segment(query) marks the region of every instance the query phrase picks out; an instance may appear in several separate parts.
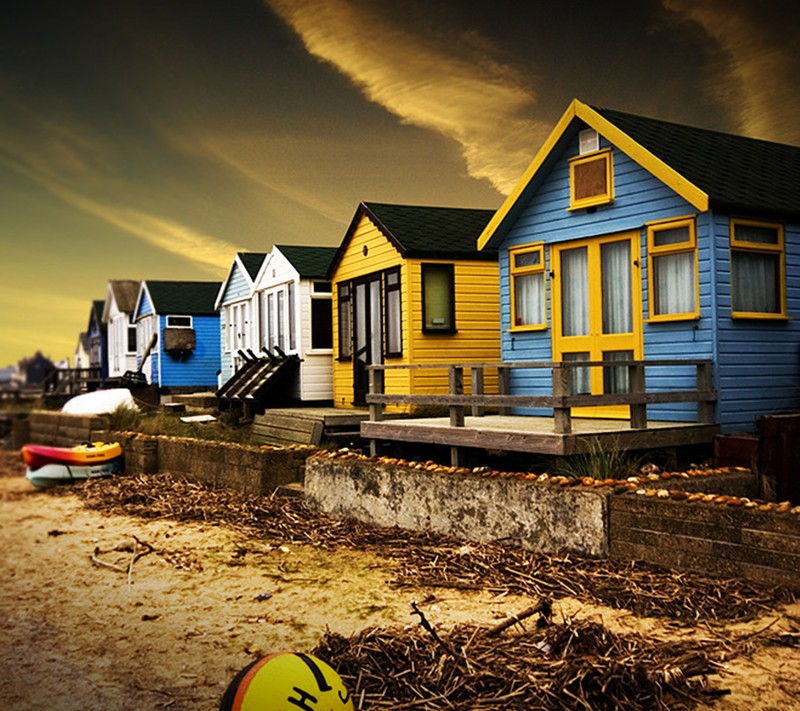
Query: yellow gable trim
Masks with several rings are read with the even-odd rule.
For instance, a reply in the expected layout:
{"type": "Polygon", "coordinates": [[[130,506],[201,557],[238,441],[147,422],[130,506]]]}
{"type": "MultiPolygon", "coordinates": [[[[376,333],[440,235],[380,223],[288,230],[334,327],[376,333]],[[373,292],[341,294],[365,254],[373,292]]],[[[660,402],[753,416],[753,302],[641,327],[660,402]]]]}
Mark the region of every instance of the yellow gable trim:
{"type": "Polygon", "coordinates": [[[703,191],[634,140],[586,104],[574,99],[571,103],[534,158],[519,181],[478,238],[477,246],[480,251],[486,246],[505,219],[574,119],[578,118],[597,131],[641,166],[667,185],[700,211],[707,211],[709,207],[709,195],[703,191]]]}

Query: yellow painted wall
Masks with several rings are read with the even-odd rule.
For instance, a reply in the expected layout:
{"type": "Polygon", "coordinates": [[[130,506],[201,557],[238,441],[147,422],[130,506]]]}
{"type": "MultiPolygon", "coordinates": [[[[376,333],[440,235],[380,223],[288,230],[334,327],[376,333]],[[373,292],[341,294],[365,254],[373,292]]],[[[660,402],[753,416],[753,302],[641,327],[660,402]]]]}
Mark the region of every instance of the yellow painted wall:
{"type": "MultiPolygon", "coordinates": [[[[367,217],[362,217],[354,231],[332,279],[334,300],[333,316],[334,354],[338,356],[338,283],[397,266],[401,266],[401,286],[403,349],[402,357],[385,359],[387,365],[397,364],[495,362],[500,360],[500,318],[498,266],[496,262],[404,259],[367,217]],[[455,264],[456,334],[423,334],[422,327],[421,263],[455,264]],[[362,253],[366,245],[367,254],[362,253]]],[[[448,375],[445,369],[429,370],[386,370],[386,393],[446,393],[448,389],[448,375]]],[[[333,360],[334,404],[338,407],[351,407],[353,395],[353,365],[351,361],[333,360]]],[[[496,374],[487,373],[486,392],[496,392],[496,374]]],[[[469,389],[469,374],[467,370],[465,390],[469,389]]]]}

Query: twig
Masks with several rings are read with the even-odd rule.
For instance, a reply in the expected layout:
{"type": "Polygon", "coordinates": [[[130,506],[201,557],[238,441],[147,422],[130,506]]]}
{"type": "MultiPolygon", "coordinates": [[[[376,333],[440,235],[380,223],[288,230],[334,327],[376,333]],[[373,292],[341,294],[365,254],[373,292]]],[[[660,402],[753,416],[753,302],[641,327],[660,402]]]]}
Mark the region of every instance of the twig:
{"type": "Polygon", "coordinates": [[[420,618],[420,624],[429,633],[439,646],[440,646],[450,655],[456,657],[460,656],[447,644],[441,639],[435,630],[430,624],[424,615],[424,614],[418,607],[416,602],[412,601],[411,606],[414,614],[418,615],[420,618]]]}
{"type": "Polygon", "coordinates": [[[552,603],[549,598],[545,598],[536,604],[527,608],[516,615],[511,615],[487,631],[486,636],[491,637],[495,636],[517,623],[537,613],[542,613],[543,618],[550,618],[552,610],[552,603]]]}

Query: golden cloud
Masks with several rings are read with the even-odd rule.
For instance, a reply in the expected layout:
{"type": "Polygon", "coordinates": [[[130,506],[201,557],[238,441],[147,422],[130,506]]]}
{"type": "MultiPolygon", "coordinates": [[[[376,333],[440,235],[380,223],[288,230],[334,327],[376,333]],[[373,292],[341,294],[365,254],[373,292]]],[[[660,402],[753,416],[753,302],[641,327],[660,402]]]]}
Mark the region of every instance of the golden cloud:
{"type": "Polygon", "coordinates": [[[369,100],[382,106],[405,122],[436,132],[460,143],[470,176],[488,181],[502,193],[510,192],[529,161],[531,155],[548,133],[550,126],[532,119],[537,98],[532,89],[512,67],[499,59],[499,54],[486,40],[472,33],[430,35],[425,36],[408,31],[382,14],[379,6],[360,5],[357,9],[349,0],[264,0],[300,37],[311,54],[329,63],[353,82],[369,100]],[[368,26],[369,32],[357,30],[368,26]]]}
{"type": "Polygon", "coordinates": [[[719,46],[722,56],[709,85],[711,91],[739,121],[742,133],[750,136],[785,143],[800,144],[800,125],[797,120],[800,101],[797,91],[797,78],[800,74],[800,60],[792,42],[787,41],[786,32],[791,31],[781,19],[787,6],[764,0],[754,0],[732,3],[727,0],[662,0],[664,7],[684,20],[696,23],[719,46]]]}

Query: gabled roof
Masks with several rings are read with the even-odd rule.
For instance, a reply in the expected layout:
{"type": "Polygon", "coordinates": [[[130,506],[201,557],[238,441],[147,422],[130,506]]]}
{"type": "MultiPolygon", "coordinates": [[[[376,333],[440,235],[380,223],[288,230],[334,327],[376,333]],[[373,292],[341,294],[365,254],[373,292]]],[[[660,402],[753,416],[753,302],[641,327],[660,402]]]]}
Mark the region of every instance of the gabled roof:
{"type": "Polygon", "coordinates": [[[109,280],[109,287],[112,292],[118,308],[121,312],[128,313],[132,312],[135,306],[141,281],[137,280],[109,280]]]}
{"type": "Polygon", "coordinates": [[[138,312],[142,291],[147,291],[155,313],[160,314],[201,315],[216,315],[215,301],[221,282],[161,281],[153,281],[147,280],[143,282],[136,308],[138,312]]]}
{"type": "Polygon", "coordinates": [[[417,258],[495,261],[498,255],[490,250],[481,252],[476,249],[476,240],[494,214],[494,210],[482,209],[404,205],[370,202],[361,202],[331,265],[329,276],[334,273],[362,217],[367,216],[404,258],[417,258]]]}
{"type": "Polygon", "coordinates": [[[244,252],[239,252],[237,256],[249,276],[251,281],[255,279],[262,264],[266,256],[266,253],[244,252]]]}
{"type": "Polygon", "coordinates": [[[331,263],[338,249],[334,247],[310,246],[280,245],[274,245],[274,249],[278,249],[286,258],[298,273],[301,278],[312,279],[326,279],[331,263]]]}
{"type": "Polygon", "coordinates": [[[576,99],[570,105],[516,186],[478,240],[479,249],[490,245],[507,231],[517,214],[535,191],[549,167],[581,127],[589,126],[680,195],[701,212],[716,208],[755,217],[792,218],[800,216],[800,147],[780,144],[673,123],[586,105],[576,99]]]}
{"type": "Polygon", "coordinates": [[[237,266],[242,269],[245,277],[250,284],[251,290],[254,285],[255,280],[267,254],[258,252],[238,252],[235,256],[225,280],[221,283],[215,300],[214,305],[217,310],[221,307],[224,296],[233,273],[237,266]]]}
{"type": "Polygon", "coordinates": [[[89,319],[87,328],[87,332],[90,333],[94,330],[101,333],[105,332],[106,327],[102,317],[105,303],[105,300],[93,300],[91,305],[89,319]]]}

